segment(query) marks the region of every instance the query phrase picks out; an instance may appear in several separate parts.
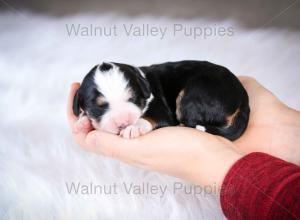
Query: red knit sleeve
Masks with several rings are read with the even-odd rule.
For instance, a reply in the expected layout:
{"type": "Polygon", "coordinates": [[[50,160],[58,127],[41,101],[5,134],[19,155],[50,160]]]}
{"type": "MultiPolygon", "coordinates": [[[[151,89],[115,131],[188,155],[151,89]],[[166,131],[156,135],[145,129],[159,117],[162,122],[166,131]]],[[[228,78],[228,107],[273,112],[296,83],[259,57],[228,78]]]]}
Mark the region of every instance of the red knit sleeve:
{"type": "Polygon", "coordinates": [[[231,167],[224,180],[222,186],[220,199],[223,212],[228,219],[300,219],[300,167],[269,155],[267,154],[257,152],[247,155],[239,160],[231,167]]]}

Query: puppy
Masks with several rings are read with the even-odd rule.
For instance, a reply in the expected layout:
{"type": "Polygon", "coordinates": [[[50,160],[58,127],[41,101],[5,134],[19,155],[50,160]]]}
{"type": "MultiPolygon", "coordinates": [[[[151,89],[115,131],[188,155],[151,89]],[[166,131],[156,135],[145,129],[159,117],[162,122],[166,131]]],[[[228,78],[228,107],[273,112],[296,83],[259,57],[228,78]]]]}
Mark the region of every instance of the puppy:
{"type": "Polygon", "coordinates": [[[116,134],[126,138],[135,138],[161,127],[180,125],[199,129],[209,133],[222,136],[230,140],[234,140],[240,137],[247,127],[250,111],[247,92],[237,78],[225,67],[205,61],[182,61],[178,62],[169,62],[155,65],[139,67],[119,63],[105,62],[94,67],[85,77],[74,98],[73,109],[74,113],[81,118],[78,123],[90,120],[94,128],[116,134]]]}

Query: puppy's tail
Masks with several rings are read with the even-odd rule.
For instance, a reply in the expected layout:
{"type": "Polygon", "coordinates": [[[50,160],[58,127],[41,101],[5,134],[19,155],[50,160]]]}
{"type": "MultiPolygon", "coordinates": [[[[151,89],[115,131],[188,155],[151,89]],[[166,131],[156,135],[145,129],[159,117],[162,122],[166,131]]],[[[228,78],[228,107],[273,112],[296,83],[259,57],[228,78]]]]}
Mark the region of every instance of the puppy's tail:
{"type": "Polygon", "coordinates": [[[243,134],[247,127],[249,119],[250,109],[247,101],[240,106],[240,107],[238,111],[230,124],[231,125],[226,125],[221,127],[209,126],[205,126],[206,130],[206,132],[222,136],[232,141],[236,140],[237,139],[243,134]]]}

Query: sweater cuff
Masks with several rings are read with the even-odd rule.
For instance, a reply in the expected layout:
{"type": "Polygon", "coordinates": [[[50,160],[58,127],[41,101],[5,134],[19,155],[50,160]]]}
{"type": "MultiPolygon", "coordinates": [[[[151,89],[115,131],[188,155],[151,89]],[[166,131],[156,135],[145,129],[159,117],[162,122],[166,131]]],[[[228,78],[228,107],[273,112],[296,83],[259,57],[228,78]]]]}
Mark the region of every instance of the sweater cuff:
{"type": "Polygon", "coordinates": [[[230,219],[267,219],[274,210],[285,209],[284,204],[277,200],[279,193],[286,186],[284,182],[288,179],[291,180],[291,175],[295,174],[295,172],[299,174],[299,168],[295,165],[282,160],[264,153],[257,152],[251,153],[238,160],[230,169],[225,177],[221,188],[220,197],[222,209],[226,217],[230,219]]]}

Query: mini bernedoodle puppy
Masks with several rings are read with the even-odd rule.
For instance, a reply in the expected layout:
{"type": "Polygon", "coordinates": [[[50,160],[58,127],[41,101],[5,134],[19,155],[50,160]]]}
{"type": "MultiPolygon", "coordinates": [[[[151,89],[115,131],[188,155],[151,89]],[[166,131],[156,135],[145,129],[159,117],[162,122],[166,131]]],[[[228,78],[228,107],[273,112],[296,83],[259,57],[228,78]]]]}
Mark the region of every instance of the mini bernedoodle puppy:
{"type": "Polygon", "coordinates": [[[247,92],[235,75],[226,68],[206,61],[179,61],[139,67],[126,64],[107,62],[97,65],[86,75],[74,98],[73,109],[75,115],[80,116],[79,123],[87,119],[91,121],[94,128],[116,134],[126,138],[135,138],[161,127],[180,125],[195,128],[213,134],[222,136],[230,140],[234,140],[240,137],[247,127],[250,111],[247,92]]]}

